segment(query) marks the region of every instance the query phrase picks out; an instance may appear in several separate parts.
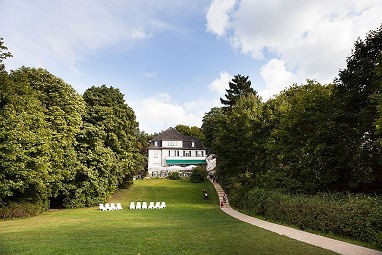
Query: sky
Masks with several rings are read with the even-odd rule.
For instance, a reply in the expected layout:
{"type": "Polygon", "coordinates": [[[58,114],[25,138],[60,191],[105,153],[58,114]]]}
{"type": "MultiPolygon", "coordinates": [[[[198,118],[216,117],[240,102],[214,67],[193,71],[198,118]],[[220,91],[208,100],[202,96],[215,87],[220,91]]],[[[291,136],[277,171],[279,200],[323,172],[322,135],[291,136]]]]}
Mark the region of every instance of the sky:
{"type": "Polygon", "coordinates": [[[302,84],[309,78],[324,84],[332,83],[339,70],[346,68],[346,61],[357,38],[364,38],[368,31],[377,29],[382,24],[382,0],[213,0],[9,0],[0,0],[0,34],[13,57],[5,61],[7,70],[14,70],[22,66],[26,66],[46,69],[72,86],[81,94],[89,87],[104,85],[116,87],[125,95],[126,103],[133,108],[142,131],[149,133],[158,132],[177,125],[201,126],[203,117],[212,107],[221,106],[219,98],[224,96],[230,80],[237,74],[248,76],[254,88],[265,101],[294,83],[302,84]]]}

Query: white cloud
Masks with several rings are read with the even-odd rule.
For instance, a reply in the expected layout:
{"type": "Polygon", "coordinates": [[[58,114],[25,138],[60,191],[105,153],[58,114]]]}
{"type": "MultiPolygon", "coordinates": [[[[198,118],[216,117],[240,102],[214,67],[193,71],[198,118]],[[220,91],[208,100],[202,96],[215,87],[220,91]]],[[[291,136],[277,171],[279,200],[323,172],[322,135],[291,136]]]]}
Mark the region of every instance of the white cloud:
{"type": "Polygon", "coordinates": [[[56,69],[66,73],[76,72],[80,63],[86,61],[87,57],[98,54],[97,50],[107,50],[111,52],[118,50],[122,52],[135,46],[141,41],[149,39],[155,34],[167,30],[173,30],[177,29],[163,13],[172,7],[175,13],[185,6],[192,6],[197,5],[191,2],[176,4],[171,1],[161,1],[157,3],[144,1],[126,1],[116,0],[112,1],[94,0],[77,1],[73,0],[61,1],[45,1],[41,0],[31,1],[26,0],[10,1],[1,1],[2,12],[0,18],[1,36],[5,39],[5,43],[13,54],[14,58],[7,60],[7,67],[11,69],[17,68],[22,65],[43,67],[55,73],[56,69]]]}
{"type": "Polygon", "coordinates": [[[271,59],[268,63],[261,67],[260,71],[260,75],[267,85],[266,89],[259,91],[259,93],[262,97],[262,98],[266,100],[278,93],[280,91],[296,82],[297,82],[295,75],[292,72],[288,71],[283,61],[278,59],[271,59]]]}
{"type": "Polygon", "coordinates": [[[146,72],[142,74],[143,76],[149,79],[153,79],[158,77],[159,75],[157,72],[153,71],[151,72],[146,72]]]}
{"type": "Polygon", "coordinates": [[[236,0],[212,0],[212,2],[209,8],[206,16],[207,20],[207,30],[220,36],[224,36],[225,32],[229,27],[230,21],[230,17],[229,15],[235,6],[236,2],[236,0]]]}
{"type": "MultiPolygon", "coordinates": [[[[210,22],[211,18],[207,17],[207,29],[211,26],[217,28],[207,30],[221,37],[228,37],[233,47],[245,54],[251,55],[255,59],[264,59],[269,62],[263,67],[262,74],[268,90],[273,92],[275,88],[282,88],[286,84],[275,85],[275,82],[283,82],[293,76],[298,81],[303,81],[307,79],[315,79],[322,83],[332,82],[340,68],[345,68],[347,56],[351,55],[351,50],[357,37],[363,37],[370,30],[378,28],[381,24],[382,0],[367,0],[363,1],[353,0],[340,0],[336,1],[326,0],[299,0],[293,1],[275,0],[271,1],[255,0],[241,0],[236,8],[223,12],[227,16],[220,22],[222,29],[210,22]],[[281,75],[281,77],[271,77],[271,74],[265,74],[270,69],[278,70],[274,75],[281,75]],[[275,58],[279,61],[274,60],[269,61],[269,58],[275,58]]],[[[216,1],[211,1],[210,9],[216,5],[216,1]]]]}
{"type": "Polygon", "coordinates": [[[212,82],[211,82],[209,86],[208,85],[209,90],[217,94],[217,96],[221,97],[225,97],[224,96],[226,92],[225,90],[229,88],[229,82],[231,81],[233,77],[234,76],[227,72],[221,72],[219,77],[212,82]]]}
{"type": "Polygon", "coordinates": [[[173,127],[179,124],[182,124],[192,126],[201,126],[201,121],[205,111],[203,108],[209,106],[205,104],[203,100],[187,102],[181,104],[175,103],[169,94],[165,93],[160,93],[160,94],[146,98],[129,102],[135,112],[137,119],[140,124],[140,129],[148,133],[159,132],[169,127],[173,127]]]}

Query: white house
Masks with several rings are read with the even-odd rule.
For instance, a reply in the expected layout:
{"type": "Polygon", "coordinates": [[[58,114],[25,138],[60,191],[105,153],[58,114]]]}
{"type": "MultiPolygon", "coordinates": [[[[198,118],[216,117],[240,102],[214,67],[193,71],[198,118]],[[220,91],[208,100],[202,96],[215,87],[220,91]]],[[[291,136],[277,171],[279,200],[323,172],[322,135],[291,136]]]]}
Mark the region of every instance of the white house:
{"type": "Polygon", "coordinates": [[[173,128],[169,128],[161,133],[153,139],[152,139],[148,148],[148,176],[153,177],[166,177],[169,172],[175,171],[179,172],[182,176],[186,176],[190,174],[193,168],[197,165],[206,165],[206,150],[202,144],[197,138],[183,135],[173,128]]]}

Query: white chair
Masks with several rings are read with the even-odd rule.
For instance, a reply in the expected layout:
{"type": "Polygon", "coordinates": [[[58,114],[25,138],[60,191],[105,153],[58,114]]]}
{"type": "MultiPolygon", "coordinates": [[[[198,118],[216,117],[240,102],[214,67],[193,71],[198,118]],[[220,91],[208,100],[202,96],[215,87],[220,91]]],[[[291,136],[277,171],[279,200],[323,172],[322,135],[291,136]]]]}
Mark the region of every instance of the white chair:
{"type": "Polygon", "coordinates": [[[160,202],[156,202],[154,209],[159,209],[160,207],[160,202]]]}
{"type": "Polygon", "coordinates": [[[122,210],[123,209],[121,203],[117,203],[116,206],[117,210],[122,210]]]}
{"type": "Polygon", "coordinates": [[[147,209],[147,202],[142,202],[142,209],[147,209]]]}
{"type": "Polygon", "coordinates": [[[99,204],[99,210],[106,211],[107,210],[104,206],[104,204],[99,204]]]}
{"type": "Polygon", "coordinates": [[[135,203],[134,202],[130,202],[130,207],[128,208],[132,209],[135,209],[135,203]]]}
{"type": "Polygon", "coordinates": [[[110,207],[112,211],[113,210],[117,210],[117,209],[114,203],[111,203],[110,207]]]}
{"type": "Polygon", "coordinates": [[[106,210],[111,210],[110,204],[108,203],[106,203],[105,206],[106,210]]]}
{"type": "Polygon", "coordinates": [[[141,202],[137,202],[136,205],[135,209],[141,209],[141,202]]]}
{"type": "Polygon", "coordinates": [[[154,202],[150,202],[149,205],[148,209],[154,209],[154,202]]]}
{"type": "Polygon", "coordinates": [[[166,208],[166,203],[164,202],[162,202],[159,208],[162,209],[166,208]]]}

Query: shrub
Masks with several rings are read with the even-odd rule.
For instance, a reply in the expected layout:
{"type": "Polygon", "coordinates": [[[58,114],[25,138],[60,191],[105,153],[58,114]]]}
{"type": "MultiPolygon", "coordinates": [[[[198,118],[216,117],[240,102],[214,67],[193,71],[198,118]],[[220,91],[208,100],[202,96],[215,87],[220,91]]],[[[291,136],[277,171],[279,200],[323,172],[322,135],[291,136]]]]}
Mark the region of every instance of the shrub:
{"type": "Polygon", "coordinates": [[[204,182],[206,180],[207,176],[207,171],[205,167],[199,166],[193,169],[190,177],[190,181],[194,183],[204,182]]]}
{"type": "Polygon", "coordinates": [[[168,176],[168,179],[173,180],[179,180],[180,178],[179,172],[170,172],[168,176]]]}
{"type": "Polygon", "coordinates": [[[293,225],[301,229],[307,229],[319,231],[323,233],[332,233],[351,238],[357,240],[376,244],[382,247],[382,200],[378,197],[370,197],[362,195],[326,194],[322,194],[311,196],[286,194],[276,191],[254,188],[240,198],[236,196],[230,197],[230,203],[236,205],[245,210],[252,215],[260,215],[272,220],[287,224],[293,225]],[[233,199],[238,201],[232,201],[233,199]]]}
{"type": "Polygon", "coordinates": [[[40,213],[48,209],[48,201],[44,202],[38,202],[34,203],[30,202],[22,202],[18,203],[14,202],[10,202],[10,203],[1,207],[0,208],[0,219],[7,219],[24,218],[38,215],[40,213]]]}

